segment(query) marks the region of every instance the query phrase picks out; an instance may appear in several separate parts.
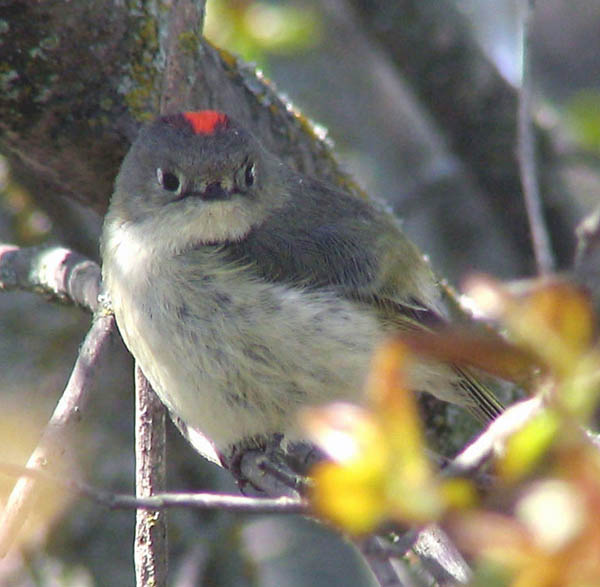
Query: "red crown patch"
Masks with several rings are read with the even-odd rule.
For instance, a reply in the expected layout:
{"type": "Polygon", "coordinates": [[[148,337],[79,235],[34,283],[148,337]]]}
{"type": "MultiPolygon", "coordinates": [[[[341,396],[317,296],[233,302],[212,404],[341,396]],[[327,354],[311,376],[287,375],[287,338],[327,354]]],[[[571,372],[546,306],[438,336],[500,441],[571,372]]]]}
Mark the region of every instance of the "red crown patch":
{"type": "Polygon", "coordinates": [[[213,134],[217,128],[221,126],[226,127],[229,122],[229,118],[224,113],[213,110],[202,110],[204,111],[188,112],[183,113],[183,116],[192,127],[196,135],[197,134],[213,134]]]}

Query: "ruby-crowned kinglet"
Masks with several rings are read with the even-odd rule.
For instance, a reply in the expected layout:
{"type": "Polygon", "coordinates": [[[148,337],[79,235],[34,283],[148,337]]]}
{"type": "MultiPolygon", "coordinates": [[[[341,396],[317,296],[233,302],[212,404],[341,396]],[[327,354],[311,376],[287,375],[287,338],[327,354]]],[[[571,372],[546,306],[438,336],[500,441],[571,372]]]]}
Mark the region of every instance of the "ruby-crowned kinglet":
{"type": "MultiPolygon", "coordinates": [[[[123,339],[165,405],[189,427],[204,432],[222,452],[245,439],[281,432],[294,438],[298,408],[338,400],[359,400],[368,371],[372,351],[393,329],[414,328],[420,316],[448,318],[437,282],[424,257],[400,230],[395,218],[372,202],[346,194],[332,186],[292,170],[248,132],[226,115],[212,110],[164,116],[142,130],[123,162],[102,231],[103,277],[123,339]]],[[[417,363],[411,373],[412,387],[466,407],[485,420],[496,416],[502,408],[489,391],[468,373],[450,365],[430,362],[417,363]]]]}

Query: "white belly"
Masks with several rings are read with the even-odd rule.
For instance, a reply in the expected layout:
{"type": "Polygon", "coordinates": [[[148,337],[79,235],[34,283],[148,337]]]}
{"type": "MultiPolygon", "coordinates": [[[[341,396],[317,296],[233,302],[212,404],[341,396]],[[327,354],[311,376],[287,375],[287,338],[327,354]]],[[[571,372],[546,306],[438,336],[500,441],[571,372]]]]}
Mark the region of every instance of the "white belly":
{"type": "Polygon", "coordinates": [[[105,283],[112,300],[119,328],[126,344],[163,402],[189,426],[201,430],[221,449],[247,437],[278,432],[295,436],[297,410],[304,406],[342,399],[357,399],[362,391],[373,348],[382,337],[380,326],[374,316],[331,294],[318,295],[250,279],[241,272],[225,271],[209,257],[203,266],[192,270],[182,258],[150,264],[149,259],[130,255],[127,267],[110,261],[105,253],[104,271],[105,283]]]}

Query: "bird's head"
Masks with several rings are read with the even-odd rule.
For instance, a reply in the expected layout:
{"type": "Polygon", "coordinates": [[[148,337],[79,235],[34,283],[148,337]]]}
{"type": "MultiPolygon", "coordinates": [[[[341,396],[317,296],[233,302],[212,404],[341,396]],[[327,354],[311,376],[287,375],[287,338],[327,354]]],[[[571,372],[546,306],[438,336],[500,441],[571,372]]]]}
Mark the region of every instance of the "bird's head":
{"type": "Polygon", "coordinates": [[[218,244],[242,239],[254,227],[285,202],[286,196],[278,170],[281,164],[263,148],[257,139],[223,112],[204,110],[160,117],[141,131],[124,160],[117,178],[108,216],[109,221],[121,223],[168,241],[174,250],[205,244],[218,244]]]}

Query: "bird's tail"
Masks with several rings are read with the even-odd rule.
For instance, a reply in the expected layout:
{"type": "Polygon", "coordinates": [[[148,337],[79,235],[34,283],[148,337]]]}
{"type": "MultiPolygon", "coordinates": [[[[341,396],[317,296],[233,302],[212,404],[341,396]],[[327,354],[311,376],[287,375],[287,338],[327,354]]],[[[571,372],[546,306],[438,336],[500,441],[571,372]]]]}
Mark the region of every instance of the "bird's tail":
{"type": "Polygon", "coordinates": [[[504,407],[496,398],[492,390],[479,380],[469,369],[455,366],[454,368],[461,378],[458,384],[461,389],[464,400],[465,398],[464,407],[478,419],[484,422],[488,422],[496,418],[504,411],[504,407]]]}

